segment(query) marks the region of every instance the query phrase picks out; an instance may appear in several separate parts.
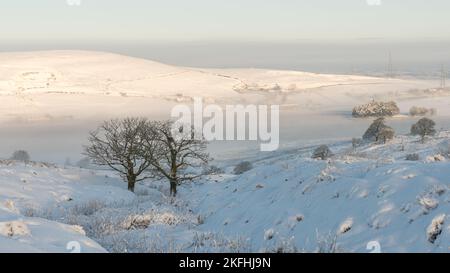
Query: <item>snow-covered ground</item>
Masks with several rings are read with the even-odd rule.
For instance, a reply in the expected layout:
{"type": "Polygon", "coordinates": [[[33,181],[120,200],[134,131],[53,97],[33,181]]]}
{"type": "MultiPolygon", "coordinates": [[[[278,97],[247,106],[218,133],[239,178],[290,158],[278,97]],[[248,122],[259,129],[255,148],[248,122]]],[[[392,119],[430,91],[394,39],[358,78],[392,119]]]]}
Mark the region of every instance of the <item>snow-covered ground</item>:
{"type": "Polygon", "coordinates": [[[45,211],[49,206],[56,205],[62,208],[69,206],[77,208],[77,204],[83,204],[84,200],[103,200],[118,201],[132,199],[132,195],[116,186],[108,186],[110,182],[106,177],[93,177],[90,171],[78,170],[74,172],[68,172],[50,164],[38,163],[23,163],[8,161],[1,161],[0,176],[0,252],[69,252],[73,250],[72,242],[77,242],[82,252],[105,252],[104,248],[94,241],[87,237],[82,227],[75,225],[68,225],[34,216],[34,211],[45,211]]]}
{"type": "Polygon", "coordinates": [[[383,252],[449,252],[450,243],[449,132],[441,130],[439,135],[422,145],[414,137],[402,136],[418,118],[406,117],[411,106],[437,108],[437,129],[450,127],[450,97],[448,92],[431,89],[437,85],[432,81],[408,79],[391,79],[346,75],[325,75],[302,72],[253,69],[207,69],[170,66],[146,60],[106,53],[77,51],[49,51],[51,52],[0,53],[0,158],[5,158],[18,149],[28,149],[33,159],[62,163],[68,156],[77,161],[89,130],[94,129],[100,121],[114,117],[145,116],[154,119],[167,118],[172,107],[179,103],[190,103],[194,96],[203,97],[206,103],[281,104],[280,123],[281,150],[271,153],[259,153],[248,143],[211,143],[210,150],[222,160],[213,163],[224,169],[224,173],[209,176],[181,187],[177,200],[168,199],[168,188],[165,181],[147,181],[138,186],[135,194],[128,192],[125,184],[112,172],[101,170],[91,170],[38,163],[0,162],[0,252],[70,252],[76,241],[83,252],[109,252],[302,251],[334,251],[367,252],[367,244],[379,243],[383,252]],[[362,135],[372,120],[351,118],[351,109],[372,99],[397,101],[402,114],[387,121],[401,135],[387,145],[366,145],[353,149],[350,138],[362,135]],[[336,156],[327,162],[309,159],[313,149],[321,143],[328,143],[336,156]],[[235,164],[244,159],[254,163],[253,169],[241,175],[234,175],[232,171],[235,164]],[[405,161],[406,154],[417,153],[421,156],[419,161],[405,161]]]}
{"type": "Polygon", "coordinates": [[[18,122],[63,121],[82,120],[136,113],[143,115],[170,115],[170,105],[182,102],[186,103],[191,101],[193,97],[202,97],[206,102],[225,103],[255,103],[270,102],[310,110],[344,104],[357,100],[368,99],[378,96],[418,96],[423,94],[412,94],[411,90],[428,88],[434,86],[434,82],[427,81],[378,78],[361,76],[317,74],[304,72],[255,69],[210,69],[179,67],[109,53],[80,51],[46,51],[36,52],[0,53],[0,98],[3,102],[0,106],[0,121],[18,122]]]}
{"type": "MultiPolygon", "coordinates": [[[[317,74],[304,72],[256,69],[209,69],[172,66],[146,60],[108,53],[83,51],[44,51],[32,52],[0,53],[0,125],[2,129],[0,136],[0,158],[9,156],[15,149],[27,149],[34,159],[62,163],[69,157],[74,161],[80,159],[81,147],[85,142],[87,132],[96,128],[101,121],[115,117],[134,116],[144,116],[154,119],[167,119],[173,106],[180,103],[190,103],[194,96],[203,97],[205,103],[232,104],[280,104],[280,120],[281,146],[296,140],[306,141],[325,138],[332,139],[347,137],[358,134],[368,126],[368,121],[356,121],[348,118],[348,114],[355,105],[363,104],[375,99],[396,101],[405,114],[411,105],[436,107],[441,121],[437,121],[439,126],[447,128],[450,123],[450,102],[448,93],[426,92],[439,83],[434,80],[393,79],[348,75],[317,74]]],[[[210,146],[218,154],[231,150],[239,150],[248,145],[221,145],[210,146]]]]}
{"type": "Polygon", "coordinates": [[[303,252],[326,251],[369,252],[366,247],[371,242],[378,242],[383,252],[450,252],[450,163],[449,158],[450,132],[441,132],[423,145],[415,137],[399,136],[386,145],[367,144],[354,149],[350,141],[337,142],[330,146],[336,155],[328,161],[310,160],[313,147],[300,147],[260,159],[251,159],[254,165],[253,169],[241,175],[232,174],[233,164],[216,162],[225,172],[221,174],[210,175],[201,180],[181,187],[179,196],[174,200],[167,197],[168,189],[165,181],[147,181],[138,187],[135,195],[126,191],[126,185],[112,173],[106,171],[65,168],[35,163],[26,165],[22,163],[5,161],[0,165],[0,251],[40,251],[65,252],[67,242],[80,241],[82,251],[100,251],[107,250],[117,252],[164,252],[245,251],[264,252],[268,251],[303,252]],[[420,161],[406,161],[406,154],[419,153],[420,161]]]}

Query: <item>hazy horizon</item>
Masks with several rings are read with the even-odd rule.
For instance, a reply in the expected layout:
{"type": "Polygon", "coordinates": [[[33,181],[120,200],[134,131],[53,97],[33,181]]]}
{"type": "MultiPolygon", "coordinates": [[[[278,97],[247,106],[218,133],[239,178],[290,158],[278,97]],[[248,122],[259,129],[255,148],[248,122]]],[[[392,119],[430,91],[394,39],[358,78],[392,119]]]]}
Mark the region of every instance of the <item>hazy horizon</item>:
{"type": "Polygon", "coordinates": [[[260,68],[298,70],[323,73],[381,74],[387,69],[389,57],[391,53],[394,70],[399,74],[419,76],[434,76],[440,69],[441,65],[450,66],[450,18],[446,15],[450,9],[450,2],[443,0],[428,1],[418,0],[351,0],[343,1],[321,0],[311,1],[293,0],[277,1],[271,0],[221,1],[215,0],[169,1],[139,0],[130,1],[116,0],[49,0],[33,1],[17,0],[0,3],[0,52],[19,51],[65,49],[107,51],[182,66],[225,68],[260,68]]]}
{"type": "Polygon", "coordinates": [[[280,42],[204,42],[176,43],[135,43],[131,42],[115,43],[26,43],[5,43],[0,45],[0,52],[50,50],[83,50],[111,52],[156,61],[173,65],[210,68],[259,68],[306,71],[320,73],[366,74],[373,75],[383,75],[387,70],[390,54],[392,59],[394,72],[400,76],[436,77],[440,75],[441,66],[450,67],[450,41],[431,41],[427,42],[409,41],[390,41],[374,39],[370,40],[360,40],[353,42],[329,42],[311,41],[286,43],[280,42]]]}

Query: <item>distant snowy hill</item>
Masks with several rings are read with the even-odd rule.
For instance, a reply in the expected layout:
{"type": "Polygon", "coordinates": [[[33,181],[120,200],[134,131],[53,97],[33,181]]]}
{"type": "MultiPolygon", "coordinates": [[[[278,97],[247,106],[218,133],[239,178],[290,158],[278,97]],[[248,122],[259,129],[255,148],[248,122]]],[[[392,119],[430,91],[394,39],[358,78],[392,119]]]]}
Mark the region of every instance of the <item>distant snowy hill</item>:
{"type": "Polygon", "coordinates": [[[450,132],[442,132],[422,145],[415,137],[399,136],[386,145],[369,144],[353,149],[350,141],[330,144],[335,156],[327,161],[309,159],[314,147],[299,148],[268,156],[264,159],[251,158],[254,168],[241,175],[232,175],[233,165],[217,162],[226,173],[212,175],[191,184],[183,185],[176,200],[168,198],[167,181],[148,181],[138,186],[135,194],[127,193],[125,183],[110,172],[58,167],[35,163],[27,165],[22,163],[3,161],[0,167],[0,251],[36,251],[65,252],[67,241],[80,241],[83,251],[103,251],[103,247],[107,250],[117,252],[194,252],[215,251],[238,252],[242,251],[315,252],[371,252],[366,246],[379,245],[382,252],[450,252],[450,163],[449,158],[450,132]],[[407,161],[406,156],[412,153],[419,154],[419,161],[407,161]]]}
{"type": "Polygon", "coordinates": [[[120,95],[124,92],[130,95],[149,97],[166,97],[182,95],[189,97],[200,95],[215,98],[235,96],[236,92],[259,91],[275,92],[279,91],[290,92],[335,85],[368,84],[379,84],[387,81],[383,79],[358,76],[336,75],[325,75],[302,72],[286,71],[276,71],[257,69],[208,69],[177,67],[140,59],[107,53],[76,51],[47,51],[43,52],[13,53],[0,53],[0,94],[19,94],[24,95],[31,94],[60,93],[120,95]]]}
{"type": "Polygon", "coordinates": [[[171,66],[147,60],[108,53],[81,51],[44,51],[34,52],[0,53],[0,98],[3,102],[0,106],[1,120],[31,121],[88,119],[121,114],[134,114],[158,116],[169,114],[167,105],[183,102],[190,102],[193,97],[201,97],[207,102],[230,103],[275,103],[303,108],[318,107],[324,105],[335,107],[344,104],[366,101],[374,97],[399,96],[413,88],[419,89],[433,86],[428,82],[424,81],[389,79],[346,75],[333,75],[302,72],[256,69],[208,69],[171,66]]]}

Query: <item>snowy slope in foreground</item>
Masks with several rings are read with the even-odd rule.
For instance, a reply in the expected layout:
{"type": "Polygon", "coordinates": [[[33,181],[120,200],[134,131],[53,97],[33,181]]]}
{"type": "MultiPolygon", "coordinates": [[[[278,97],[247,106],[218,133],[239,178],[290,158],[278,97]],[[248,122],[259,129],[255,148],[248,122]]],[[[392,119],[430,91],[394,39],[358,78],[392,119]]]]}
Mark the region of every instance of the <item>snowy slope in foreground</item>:
{"type": "Polygon", "coordinates": [[[331,242],[337,240],[337,251],[369,252],[366,248],[370,241],[379,241],[382,251],[391,252],[450,252],[450,190],[449,133],[442,133],[439,137],[424,144],[417,143],[417,139],[409,137],[399,137],[388,145],[369,145],[352,150],[352,143],[342,143],[331,146],[337,156],[327,162],[309,159],[311,153],[310,149],[257,162],[254,169],[240,176],[210,181],[201,186],[193,188],[192,193],[201,200],[197,205],[197,212],[202,214],[206,220],[200,228],[204,230],[213,230],[229,234],[238,234],[250,238],[255,249],[311,251],[329,247],[331,242]],[[420,161],[414,162],[405,160],[406,155],[414,152],[420,153],[420,161]]]}
{"type": "Polygon", "coordinates": [[[313,147],[292,150],[259,160],[253,159],[254,168],[241,175],[230,174],[233,166],[223,166],[227,173],[209,176],[200,181],[180,187],[180,193],[175,202],[168,197],[167,182],[148,181],[138,186],[136,194],[127,192],[125,183],[106,171],[93,171],[71,168],[67,169],[35,164],[26,166],[18,163],[1,162],[0,171],[0,251],[39,251],[64,252],[67,241],[80,241],[84,251],[98,251],[127,252],[282,251],[321,251],[370,252],[366,248],[369,242],[378,241],[383,252],[450,252],[450,165],[449,156],[450,132],[442,132],[422,145],[414,137],[400,136],[386,145],[365,145],[354,150],[350,142],[342,142],[329,145],[336,155],[329,161],[310,160],[313,147]],[[420,161],[405,161],[406,155],[415,152],[420,155],[420,161]],[[9,234],[12,226],[15,234],[9,234]]]}
{"type": "Polygon", "coordinates": [[[130,193],[115,186],[108,186],[107,178],[93,176],[90,172],[78,170],[72,172],[44,164],[31,163],[26,166],[22,163],[2,161],[0,169],[0,252],[70,252],[71,248],[67,249],[69,242],[75,241],[79,243],[82,252],[105,252],[104,248],[97,243],[87,237],[82,227],[75,225],[68,225],[33,216],[33,211],[44,209],[51,205],[62,208],[66,206],[76,206],[85,200],[91,198],[98,200],[117,200],[129,198],[130,193]]]}

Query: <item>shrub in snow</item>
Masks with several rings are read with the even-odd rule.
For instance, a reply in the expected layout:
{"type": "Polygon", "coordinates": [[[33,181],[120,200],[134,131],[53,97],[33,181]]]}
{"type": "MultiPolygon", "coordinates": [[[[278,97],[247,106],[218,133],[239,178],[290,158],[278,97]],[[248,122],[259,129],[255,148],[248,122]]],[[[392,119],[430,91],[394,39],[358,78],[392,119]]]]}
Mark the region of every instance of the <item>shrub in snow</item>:
{"type": "Polygon", "coordinates": [[[429,108],[413,106],[410,110],[410,115],[413,116],[418,116],[435,115],[437,112],[438,111],[434,108],[429,108]]]}
{"type": "Polygon", "coordinates": [[[352,147],[355,148],[356,148],[362,145],[363,141],[361,138],[353,138],[352,141],[352,147]]]}
{"type": "Polygon", "coordinates": [[[90,167],[91,163],[91,160],[89,158],[85,157],[85,158],[80,159],[76,164],[77,167],[81,168],[85,168],[85,169],[90,167]]]}
{"type": "Polygon", "coordinates": [[[426,211],[432,210],[438,207],[439,203],[439,201],[431,197],[427,196],[423,196],[419,198],[419,204],[423,206],[426,211]]]}
{"type": "Polygon", "coordinates": [[[197,224],[199,225],[203,225],[205,222],[205,216],[201,215],[198,215],[197,218],[197,224]]]}
{"type": "Polygon", "coordinates": [[[434,244],[438,237],[442,232],[443,227],[446,215],[444,214],[443,214],[434,218],[429,226],[428,225],[427,232],[427,237],[429,242],[434,244]]]}
{"type": "Polygon", "coordinates": [[[290,239],[281,238],[274,242],[270,242],[271,246],[263,248],[261,252],[266,253],[298,253],[299,251],[296,245],[295,244],[295,237],[288,238],[290,239]]]}
{"type": "Polygon", "coordinates": [[[13,221],[9,222],[0,222],[0,235],[2,235],[8,237],[19,236],[23,236],[30,235],[30,232],[27,226],[24,222],[20,221],[13,221]]]}
{"type": "Polygon", "coordinates": [[[447,187],[443,185],[433,185],[431,190],[431,194],[438,194],[436,195],[441,196],[447,192],[447,187]]]}
{"type": "Polygon", "coordinates": [[[391,101],[392,102],[378,102],[374,101],[367,104],[355,107],[353,110],[352,116],[357,118],[370,117],[379,117],[392,116],[396,115],[400,113],[400,109],[398,107],[395,102],[391,101]]]}
{"type": "Polygon", "coordinates": [[[98,242],[110,252],[115,253],[182,253],[183,246],[179,244],[172,238],[164,238],[164,235],[159,233],[150,235],[137,231],[129,231],[131,232],[126,232],[114,234],[100,239],[98,242]]]}
{"type": "Polygon", "coordinates": [[[431,156],[429,156],[426,158],[426,162],[429,163],[436,162],[440,162],[445,161],[445,157],[439,154],[431,156]]]}
{"type": "Polygon", "coordinates": [[[304,216],[299,214],[294,216],[289,217],[287,223],[288,227],[292,230],[297,226],[297,224],[303,221],[304,217],[304,216]]]}
{"type": "Polygon", "coordinates": [[[333,154],[327,145],[322,145],[320,146],[314,150],[312,157],[314,159],[318,159],[325,160],[333,156],[333,154]]]}
{"type": "Polygon", "coordinates": [[[318,245],[317,252],[320,253],[336,253],[341,252],[341,251],[338,246],[337,241],[338,236],[331,233],[325,234],[327,235],[321,235],[317,232],[317,247],[318,245]]]}
{"type": "Polygon", "coordinates": [[[353,219],[350,218],[350,219],[345,220],[340,226],[338,232],[338,234],[342,234],[346,233],[351,230],[351,229],[353,225],[353,219]]]}
{"type": "Polygon", "coordinates": [[[428,118],[421,118],[416,124],[412,125],[411,130],[411,134],[413,135],[417,135],[421,136],[422,143],[424,143],[426,135],[427,136],[431,136],[436,134],[435,125],[436,125],[434,121],[428,118]]]}
{"type": "Polygon", "coordinates": [[[133,215],[131,216],[130,216],[122,223],[123,227],[124,228],[128,230],[141,229],[146,229],[150,224],[152,220],[150,215],[133,215]]]}
{"type": "Polygon", "coordinates": [[[169,211],[160,211],[151,209],[150,211],[140,214],[129,215],[122,221],[121,226],[123,229],[130,230],[134,230],[145,229],[153,224],[160,225],[175,226],[184,223],[197,223],[199,219],[195,219],[192,215],[188,214],[184,215],[169,211]]]}
{"type": "Polygon", "coordinates": [[[226,253],[245,253],[251,251],[251,245],[248,238],[243,237],[239,236],[235,237],[229,237],[222,234],[221,233],[203,232],[202,233],[196,232],[192,240],[192,245],[190,251],[197,253],[207,252],[226,253]]]}
{"type": "Polygon", "coordinates": [[[252,169],[253,167],[254,166],[250,163],[252,162],[244,161],[235,166],[235,167],[233,171],[234,174],[239,175],[244,173],[252,169]]]}
{"type": "Polygon", "coordinates": [[[206,175],[212,175],[223,174],[224,172],[224,170],[217,166],[213,165],[209,166],[208,166],[204,168],[203,173],[206,175]]]}
{"type": "Polygon", "coordinates": [[[419,154],[415,153],[411,154],[406,155],[406,160],[409,161],[418,161],[420,159],[419,154]]]}
{"type": "Polygon", "coordinates": [[[71,213],[77,215],[91,216],[92,215],[99,210],[104,208],[108,206],[104,203],[97,200],[90,200],[90,201],[77,205],[73,207],[71,213]]]}
{"type": "Polygon", "coordinates": [[[28,152],[23,150],[17,150],[19,151],[15,151],[11,157],[11,160],[21,161],[25,162],[29,162],[30,161],[30,157],[28,152]]]}
{"type": "Polygon", "coordinates": [[[133,232],[146,229],[150,226],[155,225],[160,227],[165,226],[168,228],[183,224],[190,225],[197,225],[197,220],[192,215],[188,213],[183,215],[174,212],[166,211],[167,212],[161,211],[152,210],[141,214],[130,215],[123,219],[119,226],[129,232],[133,232]]]}
{"type": "Polygon", "coordinates": [[[385,119],[383,118],[379,118],[374,121],[373,122],[366,131],[363,136],[363,139],[367,141],[379,142],[383,142],[384,143],[389,140],[393,139],[395,132],[393,129],[385,124],[385,119]]]}
{"type": "Polygon", "coordinates": [[[272,228],[267,230],[266,230],[264,234],[264,238],[265,240],[269,240],[273,239],[273,238],[275,234],[274,228],[273,230],[272,228]]]}

